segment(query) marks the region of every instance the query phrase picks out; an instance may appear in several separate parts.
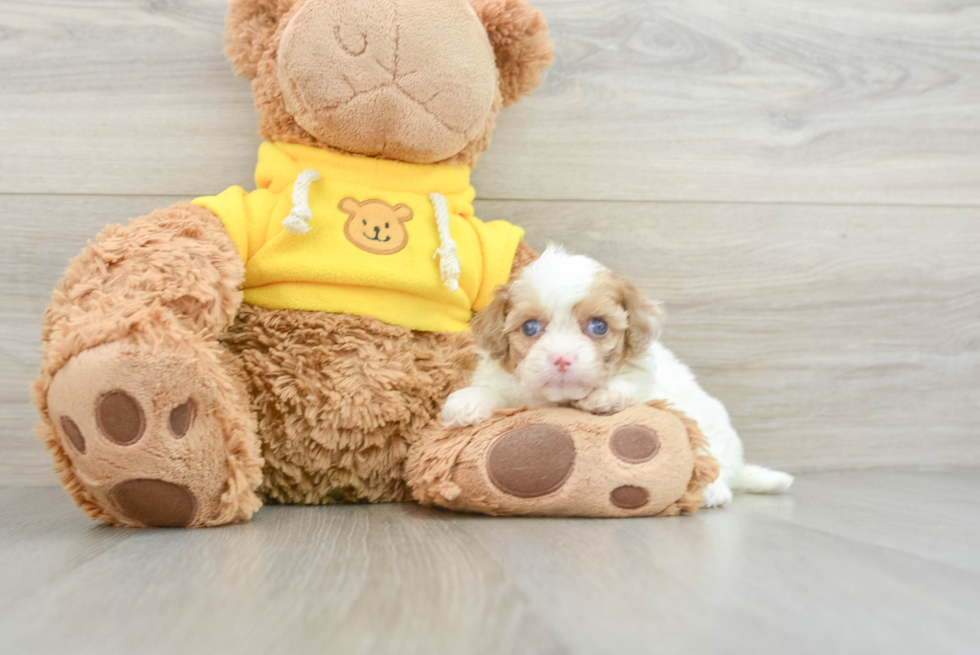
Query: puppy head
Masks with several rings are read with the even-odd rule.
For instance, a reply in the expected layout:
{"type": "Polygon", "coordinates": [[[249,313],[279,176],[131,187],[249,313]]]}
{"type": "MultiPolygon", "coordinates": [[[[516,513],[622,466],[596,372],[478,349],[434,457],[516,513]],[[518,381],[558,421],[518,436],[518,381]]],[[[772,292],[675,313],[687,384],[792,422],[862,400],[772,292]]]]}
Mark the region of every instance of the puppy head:
{"type": "Polygon", "coordinates": [[[615,276],[597,262],[585,256],[569,254],[559,247],[549,246],[538,260],[527,266],[518,278],[499,290],[488,307],[474,317],[472,326],[478,345],[514,375],[526,393],[550,402],[562,403],[580,399],[604,385],[632,359],[644,353],[659,331],[660,313],[656,305],[645,300],[636,288],[624,278],[615,276]]]}

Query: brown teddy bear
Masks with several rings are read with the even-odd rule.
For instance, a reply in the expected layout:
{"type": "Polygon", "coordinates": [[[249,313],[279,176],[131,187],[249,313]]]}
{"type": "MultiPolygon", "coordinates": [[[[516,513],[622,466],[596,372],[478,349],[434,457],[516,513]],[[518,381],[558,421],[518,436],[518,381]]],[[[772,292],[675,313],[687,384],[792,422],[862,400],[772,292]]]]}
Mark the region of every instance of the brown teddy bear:
{"type": "MultiPolygon", "coordinates": [[[[263,138],[253,193],[236,187],[105,229],[70,265],[45,315],[42,368],[32,391],[43,420],[39,428],[68,492],[89,516],[114,524],[137,526],[211,526],[246,520],[265,502],[308,504],[409,500],[403,465],[411,444],[421,444],[414,461],[430,461],[428,445],[442,435],[433,420],[448,393],[465,384],[476,363],[468,319],[490,301],[494,290],[536,255],[522,243],[522,230],[503,222],[484,223],[473,217],[469,171],[489,144],[497,113],[534,89],[553,56],[545,20],[524,0],[232,0],[227,23],[227,54],[237,74],[251,79],[263,138]]],[[[414,467],[423,501],[437,476],[443,492],[457,459],[435,456],[435,478],[414,467]]],[[[681,464],[692,484],[684,509],[696,509],[710,464],[681,464]]],[[[535,440],[510,439],[511,446],[543,447],[535,440]]],[[[481,504],[457,502],[459,508],[481,510],[481,504]]]]}

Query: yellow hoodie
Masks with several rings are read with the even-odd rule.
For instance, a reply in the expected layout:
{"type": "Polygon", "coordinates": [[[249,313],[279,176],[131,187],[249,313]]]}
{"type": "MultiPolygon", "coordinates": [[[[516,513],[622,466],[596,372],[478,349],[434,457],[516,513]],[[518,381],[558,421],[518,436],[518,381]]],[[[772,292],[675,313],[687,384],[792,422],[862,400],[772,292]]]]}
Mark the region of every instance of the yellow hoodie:
{"type": "Polygon", "coordinates": [[[267,308],[323,311],[376,317],[385,322],[417,330],[452,332],[467,330],[472,313],[488,305],[495,287],[507,281],[523,230],[500,220],[486,224],[473,217],[474,188],[469,183],[470,168],[463,165],[419,165],[346,155],[305,146],[268,142],[261,144],[255,178],[257,190],[250,193],[235,186],[216,196],[202,197],[192,202],[212,211],[222,219],[246,266],[244,294],[247,303],[267,308]]]}

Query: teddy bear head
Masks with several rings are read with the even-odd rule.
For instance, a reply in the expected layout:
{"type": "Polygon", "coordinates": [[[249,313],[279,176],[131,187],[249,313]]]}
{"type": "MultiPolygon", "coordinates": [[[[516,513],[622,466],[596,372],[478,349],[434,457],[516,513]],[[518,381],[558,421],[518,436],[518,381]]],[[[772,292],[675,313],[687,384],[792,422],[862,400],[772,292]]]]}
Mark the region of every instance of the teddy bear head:
{"type": "Polygon", "coordinates": [[[327,148],[349,153],[415,163],[473,163],[488,145],[497,112],[530,92],[541,82],[541,71],[552,62],[552,47],[543,15],[522,0],[232,0],[227,21],[226,53],[237,75],[251,78],[263,138],[271,140],[327,148]]]}

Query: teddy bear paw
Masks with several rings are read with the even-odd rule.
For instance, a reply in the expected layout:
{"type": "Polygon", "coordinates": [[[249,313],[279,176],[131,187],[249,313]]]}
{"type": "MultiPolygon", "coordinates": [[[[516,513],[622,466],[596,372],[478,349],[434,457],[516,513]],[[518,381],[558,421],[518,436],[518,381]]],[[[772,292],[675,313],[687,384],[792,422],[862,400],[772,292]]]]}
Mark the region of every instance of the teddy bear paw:
{"type": "Polygon", "coordinates": [[[433,432],[414,445],[406,467],[406,476],[417,500],[456,509],[502,515],[642,516],[696,511],[700,504],[700,493],[709,479],[707,470],[718,471],[713,460],[707,465],[686,422],[674,412],[639,404],[613,416],[595,416],[569,408],[529,409],[497,414],[479,426],[433,432]],[[452,497],[440,492],[445,488],[453,489],[452,497]]]}
{"type": "Polygon", "coordinates": [[[236,466],[231,462],[223,432],[220,384],[215,384],[193,356],[181,352],[159,353],[134,344],[117,342],[84,351],[70,360],[54,377],[48,393],[48,411],[76,476],[115,523],[136,526],[185,527],[227,522],[228,499],[222,500],[236,466]]]}

